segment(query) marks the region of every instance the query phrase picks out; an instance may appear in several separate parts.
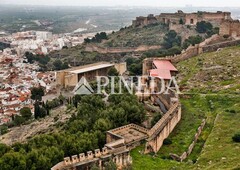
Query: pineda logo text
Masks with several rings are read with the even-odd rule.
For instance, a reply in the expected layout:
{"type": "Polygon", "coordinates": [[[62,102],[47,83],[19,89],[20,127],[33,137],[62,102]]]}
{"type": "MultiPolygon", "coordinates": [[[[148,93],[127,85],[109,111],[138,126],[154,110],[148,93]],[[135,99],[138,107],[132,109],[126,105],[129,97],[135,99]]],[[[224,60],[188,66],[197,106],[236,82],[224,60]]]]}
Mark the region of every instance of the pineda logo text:
{"type": "Polygon", "coordinates": [[[175,77],[173,77],[169,80],[165,80],[161,78],[157,77],[141,76],[131,76],[127,78],[126,78],[122,76],[96,76],[95,79],[96,84],[95,89],[93,88],[89,82],[85,77],[82,77],[78,83],[75,87],[73,91],[74,94],[82,95],[97,94],[123,94],[125,88],[129,94],[141,93],[146,94],[169,94],[169,91],[172,91],[178,94],[180,94],[181,93],[175,77]],[[143,89],[153,89],[151,90],[145,90],[143,89]]]}

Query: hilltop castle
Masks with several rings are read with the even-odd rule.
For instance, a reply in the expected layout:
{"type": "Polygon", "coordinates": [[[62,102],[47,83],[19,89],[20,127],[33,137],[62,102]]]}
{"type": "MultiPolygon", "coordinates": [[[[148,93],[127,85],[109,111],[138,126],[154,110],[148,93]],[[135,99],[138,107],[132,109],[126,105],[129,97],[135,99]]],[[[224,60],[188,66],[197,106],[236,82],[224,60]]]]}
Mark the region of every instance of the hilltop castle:
{"type": "Polygon", "coordinates": [[[183,27],[192,26],[196,26],[198,22],[204,21],[209,22],[215,27],[219,27],[219,34],[222,36],[226,36],[239,37],[240,35],[240,24],[239,20],[233,20],[231,17],[231,13],[229,12],[224,12],[220,11],[214,12],[204,12],[200,11],[193,13],[184,13],[184,12],[180,10],[175,13],[161,13],[160,15],[156,15],[150,14],[146,17],[141,16],[132,21],[132,26],[135,27],[141,27],[153,24],[161,23],[169,26],[169,30],[174,30],[179,33],[181,32],[183,27]]]}
{"type": "Polygon", "coordinates": [[[215,26],[217,26],[221,24],[223,20],[232,20],[230,12],[225,12],[219,11],[214,13],[208,12],[203,12],[199,11],[195,13],[184,13],[184,12],[180,10],[175,13],[162,13],[159,15],[153,16],[155,15],[151,14],[146,17],[141,16],[132,21],[132,26],[136,27],[143,26],[156,23],[172,24],[191,25],[196,25],[198,21],[199,22],[204,21],[210,22],[215,26]]]}

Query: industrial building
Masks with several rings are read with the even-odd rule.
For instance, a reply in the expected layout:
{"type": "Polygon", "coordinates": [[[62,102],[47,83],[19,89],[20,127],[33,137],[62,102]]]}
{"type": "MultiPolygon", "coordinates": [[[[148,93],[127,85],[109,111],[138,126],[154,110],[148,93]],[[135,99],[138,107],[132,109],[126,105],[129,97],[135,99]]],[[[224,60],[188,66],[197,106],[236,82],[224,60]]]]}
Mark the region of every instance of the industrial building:
{"type": "Polygon", "coordinates": [[[104,62],[101,62],[97,63],[81,66],[59,71],[56,74],[56,78],[57,84],[62,86],[63,87],[67,88],[68,87],[75,87],[81,79],[83,77],[85,77],[88,81],[92,81],[96,79],[96,76],[107,76],[110,68],[115,67],[116,69],[119,73],[121,76],[125,71],[126,73],[126,63],[116,63],[104,62]]]}

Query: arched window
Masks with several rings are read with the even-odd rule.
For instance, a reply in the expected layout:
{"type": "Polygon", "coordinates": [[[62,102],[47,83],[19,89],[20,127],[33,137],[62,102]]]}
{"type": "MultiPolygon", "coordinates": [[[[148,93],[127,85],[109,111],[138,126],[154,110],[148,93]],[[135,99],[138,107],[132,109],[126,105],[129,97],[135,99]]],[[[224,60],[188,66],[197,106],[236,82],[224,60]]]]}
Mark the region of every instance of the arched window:
{"type": "Polygon", "coordinates": [[[191,19],[190,22],[190,24],[194,24],[194,19],[191,19]]]}

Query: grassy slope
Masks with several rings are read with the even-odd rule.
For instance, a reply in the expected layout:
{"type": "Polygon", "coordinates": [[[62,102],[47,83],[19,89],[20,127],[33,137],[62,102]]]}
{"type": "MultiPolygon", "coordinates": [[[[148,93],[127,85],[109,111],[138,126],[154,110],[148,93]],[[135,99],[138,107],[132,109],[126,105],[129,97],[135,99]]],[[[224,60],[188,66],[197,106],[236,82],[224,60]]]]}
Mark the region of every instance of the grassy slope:
{"type": "Polygon", "coordinates": [[[167,26],[160,24],[154,24],[156,25],[152,25],[146,26],[142,28],[138,28],[128,27],[117,32],[109,35],[109,40],[105,41],[107,42],[102,43],[103,46],[111,47],[137,47],[141,45],[161,45],[161,44],[165,35],[167,31],[167,26]]]}
{"type": "Polygon", "coordinates": [[[240,131],[239,126],[240,128],[240,96],[229,96],[228,101],[225,100],[223,105],[227,106],[226,108],[220,107],[217,108],[218,115],[212,132],[207,140],[197,163],[197,166],[202,169],[232,169],[236,168],[240,169],[240,143],[233,143],[231,138],[235,133],[240,131]],[[235,110],[237,113],[232,113],[227,110],[235,110]]]}
{"type": "Polygon", "coordinates": [[[170,145],[162,147],[158,154],[153,157],[150,155],[143,155],[139,153],[143,148],[139,147],[132,151],[133,161],[133,169],[219,169],[229,169],[240,168],[240,157],[238,153],[240,153],[240,144],[233,143],[231,138],[235,133],[239,131],[240,111],[239,79],[240,67],[240,47],[231,47],[218,52],[203,54],[194,58],[179,63],[177,66],[180,72],[179,75],[180,84],[185,87],[183,92],[189,94],[180,100],[183,106],[183,113],[181,122],[180,122],[169,138],[174,142],[170,145]],[[189,145],[203,117],[207,117],[207,123],[202,134],[199,139],[192,153],[186,161],[182,163],[175,162],[169,159],[169,153],[175,153],[180,155],[189,145]]]}

